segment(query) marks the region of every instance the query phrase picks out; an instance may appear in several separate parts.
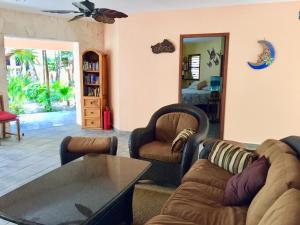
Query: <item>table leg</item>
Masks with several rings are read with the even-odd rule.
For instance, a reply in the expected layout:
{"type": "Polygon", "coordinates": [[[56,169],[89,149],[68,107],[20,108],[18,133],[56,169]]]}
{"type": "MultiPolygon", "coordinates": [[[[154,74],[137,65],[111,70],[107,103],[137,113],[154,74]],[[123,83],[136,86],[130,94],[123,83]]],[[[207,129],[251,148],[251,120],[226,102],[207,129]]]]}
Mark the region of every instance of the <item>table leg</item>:
{"type": "Polygon", "coordinates": [[[127,204],[125,208],[125,221],[123,221],[127,224],[125,225],[131,225],[133,222],[133,208],[132,204],[133,200],[134,186],[128,191],[128,193],[126,195],[125,200],[127,204]]]}

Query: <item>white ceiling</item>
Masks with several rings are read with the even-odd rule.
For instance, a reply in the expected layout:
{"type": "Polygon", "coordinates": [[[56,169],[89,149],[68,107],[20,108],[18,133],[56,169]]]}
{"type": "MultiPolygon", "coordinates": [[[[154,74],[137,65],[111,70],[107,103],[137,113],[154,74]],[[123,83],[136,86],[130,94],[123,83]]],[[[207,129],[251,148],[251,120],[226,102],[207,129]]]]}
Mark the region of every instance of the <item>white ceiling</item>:
{"type": "MultiPolygon", "coordinates": [[[[154,11],[182,9],[196,8],[211,7],[220,6],[235,5],[248,4],[263,3],[280,2],[297,1],[295,0],[91,0],[95,2],[97,7],[104,8],[110,8],[118,10],[127,13],[154,11]]],[[[0,8],[8,8],[27,11],[34,12],[40,12],[41,9],[47,10],[60,9],[75,9],[71,4],[74,0],[0,0],[0,8]]]]}

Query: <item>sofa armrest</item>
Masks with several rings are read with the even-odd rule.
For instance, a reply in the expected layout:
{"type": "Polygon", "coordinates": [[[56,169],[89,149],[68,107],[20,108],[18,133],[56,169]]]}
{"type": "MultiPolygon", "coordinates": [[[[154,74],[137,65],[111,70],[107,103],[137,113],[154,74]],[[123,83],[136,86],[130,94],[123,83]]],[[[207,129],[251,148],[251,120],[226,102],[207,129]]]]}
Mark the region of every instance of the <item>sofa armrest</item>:
{"type": "Polygon", "coordinates": [[[138,128],[132,131],[132,132],[129,138],[129,143],[128,143],[130,155],[133,158],[138,158],[139,156],[139,149],[141,146],[154,140],[154,130],[148,127],[144,128],[138,128]]]}
{"type": "Polygon", "coordinates": [[[204,141],[203,143],[202,148],[201,150],[199,146],[198,160],[199,159],[208,159],[208,157],[215,142],[219,140],[214,139],[216,140],[212,140],[204,141]]]}
{"type": "Polygon", "coordinates": [[[182,156],[181,166],[180,177],[181,175],[181,179],[187,171],[188,171],[191,166],[192,160],[197,147],[198,148],[200,143],[201,143],[205,140],[206,136],[201,133],[197,133],[189,137],[189,138],[186,144],[185,144],[182,156]]]}
{"type": "Polygon", "coordinates": [[[291,136],[281,139],[281,141],[288,145],[290,147],[295,151],[299,160],[300,160],[300,137],[298,136],[291,136]]]}

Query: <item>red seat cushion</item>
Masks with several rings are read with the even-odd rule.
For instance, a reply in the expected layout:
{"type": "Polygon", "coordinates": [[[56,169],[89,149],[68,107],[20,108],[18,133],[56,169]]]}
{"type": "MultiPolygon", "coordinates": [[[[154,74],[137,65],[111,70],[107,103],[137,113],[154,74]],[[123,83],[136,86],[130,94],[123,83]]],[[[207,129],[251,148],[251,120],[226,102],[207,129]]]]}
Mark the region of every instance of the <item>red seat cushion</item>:
{"type": "Polygon", "coordinates": [[[3,111],[2,111],[0,113],[0,121],[4,121],[16,119],[17,115],[7,112],[3,111]]]}

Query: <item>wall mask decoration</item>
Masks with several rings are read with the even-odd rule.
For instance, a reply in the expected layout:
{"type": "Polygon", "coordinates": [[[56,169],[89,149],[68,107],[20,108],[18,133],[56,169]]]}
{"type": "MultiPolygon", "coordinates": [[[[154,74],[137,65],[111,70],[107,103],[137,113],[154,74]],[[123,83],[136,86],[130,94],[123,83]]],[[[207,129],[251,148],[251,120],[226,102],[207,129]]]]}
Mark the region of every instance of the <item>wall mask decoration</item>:
{"type": "Polygon", "coordinates": [[[248,62],[248,65],[252,68],[257,70],[264,69],[268,67],[274,62],[275,56],[275,50],[271,42],[264,40],[259,40],[258,43],[263,47],[263,51],[258,57],[258,59],[256,63],[248,62]]]}
{"type": "Polygon", "coordinates": [[[216,53],[214,48],[213,47],[211,51],[209,50],[207,50],[207,51],[209,55],[210,60],[214,60],[216,56],[216,53]]]}
{"type": "Polygon", "coordinates": [[[159,43],[155,44],[157,45],[151,46],[152,50],[152,51],[154,54],[167,53],[173,53],[175,51],[175,47],[173,43],[172,43],[166,39],[164,39],[163,42],[159,43]]]}
{"type": "Polygon", "coordinates": [[[213,60],[216,66],[218,66],[220,62],[218,58],[217,58],[213,60]]]}
{"type": "Polygon", "coordinates": [[[219,52],[221,53],[217,53],[213,47],[212,50],[207,50],[209,57],[209,63],[208,61],[207,65],[210,69],[213,65],[214,64],[216,66],[218,66],[220,63],[223,55],[221,51],[219,52]]]}
{"type": "Polygon", "coordinates": [[[212,66],[213,65],[211,61],[210,60],[207,64],[210,69],[212,66]]]}

